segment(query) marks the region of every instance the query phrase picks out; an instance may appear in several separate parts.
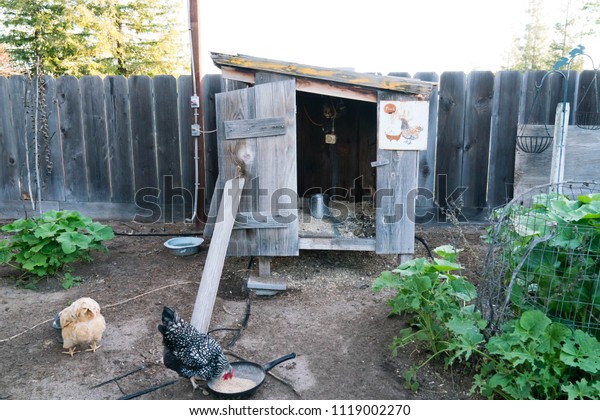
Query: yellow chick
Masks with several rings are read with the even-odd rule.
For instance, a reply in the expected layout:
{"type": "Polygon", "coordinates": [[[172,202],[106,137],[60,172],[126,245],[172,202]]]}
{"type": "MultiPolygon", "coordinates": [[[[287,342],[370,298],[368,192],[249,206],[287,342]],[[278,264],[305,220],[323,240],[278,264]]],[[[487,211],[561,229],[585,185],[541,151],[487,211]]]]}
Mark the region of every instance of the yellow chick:
{"type": "Polygon", "coordinates": [[[94,352],[100,347],[99,343],[106,328],[106,323],[104,318],[100,312],[100,306],[96,301],[88,297],[84,297],[77,300],[68,307],[62,310],[59,315],[60,321],[61,334],[63,339],[63,348],[68,349],[64,354],[68,354],[73,356],[78,345],[91,347],[85,350],[94,352]]]}

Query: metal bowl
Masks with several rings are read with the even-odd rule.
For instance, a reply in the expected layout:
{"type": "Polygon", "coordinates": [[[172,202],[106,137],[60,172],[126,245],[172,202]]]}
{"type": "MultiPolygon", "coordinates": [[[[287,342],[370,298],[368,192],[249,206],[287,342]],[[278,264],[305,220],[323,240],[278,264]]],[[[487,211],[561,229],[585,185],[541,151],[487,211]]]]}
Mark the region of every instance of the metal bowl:
{"type": "Polygon", "coordinates": [[[163,245],[170,250],[173,255],[182,256],[186,256],[195,254],[199,252],[201,244],[204,242],[204,238],[194,237],[177,237],[167,240],[163,245]]]}

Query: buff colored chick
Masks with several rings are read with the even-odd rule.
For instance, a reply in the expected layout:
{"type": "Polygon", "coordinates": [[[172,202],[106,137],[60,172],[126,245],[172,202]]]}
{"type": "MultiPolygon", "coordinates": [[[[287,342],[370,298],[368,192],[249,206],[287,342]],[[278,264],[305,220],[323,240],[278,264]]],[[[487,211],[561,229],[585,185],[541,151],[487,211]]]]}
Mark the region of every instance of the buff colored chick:
{"type": "Polygon", "coordinates": [[[63,348],[68,350],[62,353],[73,356],[76,351],[77,346],[90,346],[84,351],[90,351],[94,352],[100,347],[99,343],[106,328],[106,323],[104,318],[100,311],[100,306],[96,301],[88,297],[84,297],[77,300],[68,307],[62,310],[58,315],[63,343],[63,348]]]}

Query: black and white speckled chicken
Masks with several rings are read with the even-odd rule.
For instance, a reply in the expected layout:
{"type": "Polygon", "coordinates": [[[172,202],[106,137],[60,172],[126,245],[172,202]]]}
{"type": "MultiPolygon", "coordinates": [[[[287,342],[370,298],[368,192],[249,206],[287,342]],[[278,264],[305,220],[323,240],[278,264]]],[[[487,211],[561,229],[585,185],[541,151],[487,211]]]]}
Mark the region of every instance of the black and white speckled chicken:
{"type": "Polygon", "coordinates": [[[158,330],[162,334],[164,347],[163,361],[166,367],[176,372],[181,376],[190,379],[194,390],[198,389],[197,379],[207,380],[211,378],[222,377],[225,381],[233,376],[233,369],[225,357],[219,344],[214,338],[200,332],[192,325],[181,318],[177,312],[165,306],[162,313],[162,324],[158,326],[158,330]]]}

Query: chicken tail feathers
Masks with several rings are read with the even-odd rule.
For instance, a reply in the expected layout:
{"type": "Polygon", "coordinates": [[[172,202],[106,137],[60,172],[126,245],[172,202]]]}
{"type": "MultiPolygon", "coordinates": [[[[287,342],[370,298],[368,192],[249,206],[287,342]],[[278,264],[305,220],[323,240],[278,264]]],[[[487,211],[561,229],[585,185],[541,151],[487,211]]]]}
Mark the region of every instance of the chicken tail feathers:
{"type": "Polygon", "coordinates": [[[166,306],[164,306],[162,314],[162,320],[163,324],[168,324],[177,322],[178,318],[178,317],[177,313],[173,310],[166,306]]]}

